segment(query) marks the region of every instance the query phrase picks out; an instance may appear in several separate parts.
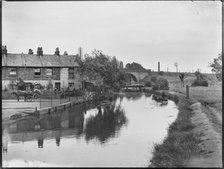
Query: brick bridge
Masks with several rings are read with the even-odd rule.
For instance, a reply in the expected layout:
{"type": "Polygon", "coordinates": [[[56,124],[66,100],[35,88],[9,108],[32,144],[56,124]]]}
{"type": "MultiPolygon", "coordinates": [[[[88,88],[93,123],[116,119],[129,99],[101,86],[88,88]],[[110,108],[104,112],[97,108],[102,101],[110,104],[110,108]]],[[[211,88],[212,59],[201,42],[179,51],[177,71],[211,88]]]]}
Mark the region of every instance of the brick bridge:
{"type": "Polygon", "coordinates": [[[122,69],[122,71],[129,75],[130,75],[130,81],[128,81],[132,84],[136,83],[140,83],[144,78],[150,74],[151,70],[134,70],[122,69]]]}

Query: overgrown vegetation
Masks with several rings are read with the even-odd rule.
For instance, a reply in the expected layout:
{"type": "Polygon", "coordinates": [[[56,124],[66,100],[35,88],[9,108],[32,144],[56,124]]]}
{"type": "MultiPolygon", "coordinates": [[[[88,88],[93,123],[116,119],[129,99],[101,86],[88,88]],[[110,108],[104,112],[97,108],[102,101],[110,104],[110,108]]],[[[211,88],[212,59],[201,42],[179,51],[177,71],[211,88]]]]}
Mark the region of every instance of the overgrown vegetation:
{"type": "Polygon", "coordinates": [[[203,86],[207,87],[208,86],[208,82],[205,80],[200,80],[200,81],[196,79],[191,85],[192,86],[203,86]]]}
{"type": "Polygon", "coordinates": [[[207,88],[208,84],[207,80],[205,80],[205,77],[198,71],[196,71],[195,74],[196,78],[191,85],[192,86],[206,86],[207,88]]]}
{"type": "Polygon", "coordinates": [[[104,54],[103,53],[103,52],[98,50],[94,50],[91,55],[86,55],[84,61],[79,58],[77,58],[77,62],[81,65],[80,74],[82,74],[84,77],[95,81],[97,85],[104,85],[111,89],[116,91],[125,86],[125,73],[122,72],[120,68],[122,66],[121,62],[117,60],[115,56],[111,57],[104,54]]]}
{"type": "Polygon", "coordinates": [[[127,63],[125,67],[126,69],[133,70],[145,70],[145,69],[141,64],[134,62],[130,63],[127,63]]]}
{"type": "Polygon", "coordinates": [[[176,120],[173,124],[171,124],[168,130],[168,135],[166,139],[160,144],[155,144],[153,154],[153,158],[150,160],[151,164],[150,166],[157,167],[184,167],[184,162],[192,156],[192,155],[200,153],[200,149],[198,145],[200,141],[197,137],[198,136],[193,133],[192,129],[195,127],[190,120],[192,115],[191,113],[190,106],[190,101],[183,98],[179,100],[179,112],[178,116],[176,120]]]}
{"type": "Polygon", "coordinates": [[[169,88],[169,84],[167,79],[163,78],[158,78],[160,79],[156,80],[155,84],[154,84],[152,89],[155,90],[168,90],[169,88]]]}
{"type": "Polygon", "coordinates": [[[184,87],[184,85],[185,73],[180,73],[179,76],[181,82],[181,86],[184,87]]]}
{"type": "Polygon", "coordinates": [[[152,85],[153,84],[149,81],[145,82],[145,84],[146,87],[151,87],[152,85]]]}
{"type": "Polygon", "coordinates": [[[218,58],[214,58],[213,62],[209,64],[211,65],[208,65],[212,68],[212,72],[215,72],[216,74],[217,79],[220,81],[222,80],[222,54],[220,54],[219,53],[218,58]]]}
{"type": "Polygon", "coordinates": [[[165,74],[163,73],[165,72],[161,71],[157,73],[162,76],[165,74]]]}

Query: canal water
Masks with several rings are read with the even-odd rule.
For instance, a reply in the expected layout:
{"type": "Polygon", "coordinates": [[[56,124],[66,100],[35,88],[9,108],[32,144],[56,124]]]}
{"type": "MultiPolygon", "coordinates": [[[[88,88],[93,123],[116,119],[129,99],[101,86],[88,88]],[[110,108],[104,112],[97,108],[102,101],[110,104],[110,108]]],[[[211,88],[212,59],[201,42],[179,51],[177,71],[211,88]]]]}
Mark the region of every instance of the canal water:
{"type": "Polygon", "coordinates": [[[62,112],[57,112],[37,117],[28,117],[3,125],[3,145],[2,162],[4,167],[11,166],[47,167],[50,166],[54,167],[57,166],[61,167],[70,166],[74,167],[83,166],[144,166],[148,166],[152,157],[153,147],[155,143],[161,143],[166,136],[169,125],[176,119],[178,112],[177,106],[173,101],[169,100],[167,104],[162,104],[153,100],[152,95],[148,95],[137,93],[126,93],[119,97],[114,101],[109,103],[103,103],[96,105],[92,104],[84,105],[79,105],[62,112]]]}

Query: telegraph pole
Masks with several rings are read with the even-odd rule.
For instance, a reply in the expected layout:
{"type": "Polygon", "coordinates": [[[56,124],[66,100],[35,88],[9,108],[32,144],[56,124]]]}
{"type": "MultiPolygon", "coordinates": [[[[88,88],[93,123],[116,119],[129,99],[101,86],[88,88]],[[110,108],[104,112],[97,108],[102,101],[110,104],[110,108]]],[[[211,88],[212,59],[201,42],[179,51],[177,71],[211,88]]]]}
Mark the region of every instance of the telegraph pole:
{"type": "Polygon", "coordinates": [[[178,72],[178,63],[176,62],[175,61],[174,65],[176,68],[176,72],[178,72]]]}

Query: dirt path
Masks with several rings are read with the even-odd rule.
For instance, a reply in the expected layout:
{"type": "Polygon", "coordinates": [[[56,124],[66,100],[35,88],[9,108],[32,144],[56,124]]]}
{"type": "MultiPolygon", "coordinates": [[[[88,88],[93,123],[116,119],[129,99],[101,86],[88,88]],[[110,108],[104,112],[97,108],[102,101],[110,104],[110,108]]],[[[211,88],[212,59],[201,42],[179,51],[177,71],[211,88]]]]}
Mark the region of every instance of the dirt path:
{"type": "Polygon", "coordinates": [[[201,103],[196,103],[190,106],[192,107],[193,113],[192,122],[194,123],[196,127],[195,126],[194,132],[199,135],[201,142],[199,145],[201,147],[202,151],[199,155],[192,156],[186,163],[186,167],[222,167],[222,116],[221,112],[218,112],[215,108],[208,106],[202,106],[201,103]]]}

